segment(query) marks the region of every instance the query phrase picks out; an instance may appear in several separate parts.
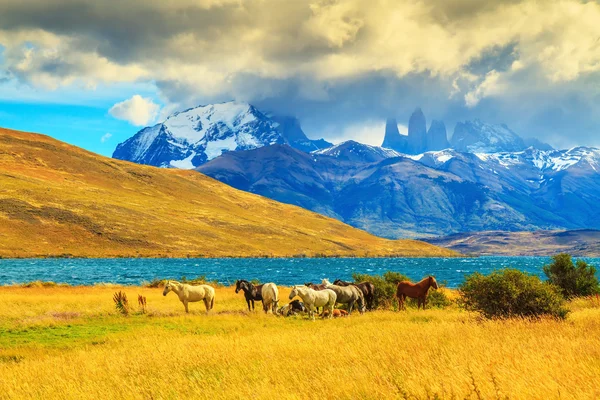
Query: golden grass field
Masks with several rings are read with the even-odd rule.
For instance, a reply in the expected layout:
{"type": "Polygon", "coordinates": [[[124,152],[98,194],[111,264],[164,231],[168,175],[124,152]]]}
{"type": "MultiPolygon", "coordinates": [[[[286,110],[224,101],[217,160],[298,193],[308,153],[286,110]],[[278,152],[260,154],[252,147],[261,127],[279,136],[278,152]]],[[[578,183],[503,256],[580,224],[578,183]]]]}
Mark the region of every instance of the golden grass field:
{"type": "Polygon", "coordinates": [[[94,154],[43,135],[0,129],[0,257],[35,257],[58,256],[95,257],[184,257],[361,256],[452,256],[458,253],[413,240],[388,240],[379,238],[330,218],[296,207],[237,190],[194,171],[168,170],[120,161],[94,154]]]}
{"type": "MultiPolygon", "coordinates": [[[[215,310],[206,316],[200,303],[191,303],[189,316],[173,293],[163,298],[161,289],[117,286],[30,288],[0,286],[0,398],[87,399],[218,399],[235,398],[306,399],[445,398],[522,399],[600,399],[600,303],[596,300],[578,300],[570,303],[571,313],[566,321],[542,320],[481,321],[476,315],[452,307],[444,310],[378,311],[341,319],[309,321],[302,317],[282,318],[257,312],[247,314],[242,293],[236,295],[231,287],[217,289],[215,310]],[[122,289],[136,307],[138,293],[148,297],[148,314],[121,316],[115,310],[111,295],[122,289]]],[[[281,298],[287,300],[288,289],[281,288],[281,298]]]]}

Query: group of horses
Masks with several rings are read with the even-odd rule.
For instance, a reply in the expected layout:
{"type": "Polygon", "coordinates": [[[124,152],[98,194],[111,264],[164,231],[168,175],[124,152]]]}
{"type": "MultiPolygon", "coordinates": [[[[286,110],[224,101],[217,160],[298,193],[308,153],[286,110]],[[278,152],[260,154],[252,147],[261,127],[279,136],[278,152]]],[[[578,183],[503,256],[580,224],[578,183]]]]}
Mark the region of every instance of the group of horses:
{"type": "MultiPolygon", "coordinates": [[[[351,314],[356,304],[360,314],[373,309],[375,296],[375,285],[370,282],[355,283],[336,280],[331,284],[328,279],[323,279],[321,284],[308,283],[292,286],[289,298],[290,302],[286,306],[279,307],[279,292],[277,286],[273,283],[255,285],[246,280],[237,280],[235,290],[236,294],[243,290],[249,312],[255,310],[255,301],[261,301],[265,313],[270,311],[276,315],[290,316],[300,312],[307,313],[310,319],[315,319],[315,313],[321,308],[323,317],[331,318],[336,315],[344,315],[340,310],[334,310],[335,304],[345,304],[347,308],[347,315],[351,314]],[[300,297],[302,301],[293,298],[300,297]]],[[[214,288],[208,285],[198,285],[194,286],[174,281],[168,281],[165,285],[163,292],[164,297],[171,291],[177,294],[184,306],[186,312],[189,312],[188,302],[204,301],[207,314],[214,306],[215,292],[214,288]]],[[[438,285],[434,277],[429,276],[417,283],[406,281],[398,282],[396,292],[399,309],[405,309],[405,301],[406,297],[418,299],[418,308],[425,308],[427,295],[430,288],[438,289],[438,285]]]]}

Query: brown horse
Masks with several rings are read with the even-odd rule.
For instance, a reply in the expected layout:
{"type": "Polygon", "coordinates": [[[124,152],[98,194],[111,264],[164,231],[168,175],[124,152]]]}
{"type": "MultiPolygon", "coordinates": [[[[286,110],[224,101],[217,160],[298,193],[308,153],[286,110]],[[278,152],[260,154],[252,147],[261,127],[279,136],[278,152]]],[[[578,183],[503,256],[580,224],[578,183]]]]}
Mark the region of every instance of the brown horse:
{"type": "Polygon", "coordinates": [[[438,284],[434,277],[429,276],[414,284],[408,281],[402,281],[398,283],[397,288],[396,296],[398,299],[399,310],[405,309],[405,304],[404,304],[406,297],[414,298],[418,299],[418,310],[423,304],[423,309],[425,309],[427,295],[430,287],[438,290],[438,284]]]}
{"type": "Polygon", "coordinates": [[[314,290],[319,291],[326,289],[327,284],[315,284],[311,282],[306,282],[304,285],[314,290]]]}

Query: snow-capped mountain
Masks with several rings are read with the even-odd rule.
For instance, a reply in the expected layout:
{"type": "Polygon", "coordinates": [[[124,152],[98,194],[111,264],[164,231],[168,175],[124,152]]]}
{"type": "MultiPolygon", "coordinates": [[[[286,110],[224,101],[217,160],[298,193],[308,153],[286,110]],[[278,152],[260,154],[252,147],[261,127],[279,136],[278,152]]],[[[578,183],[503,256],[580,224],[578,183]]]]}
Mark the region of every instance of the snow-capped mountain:
{"type": "Polygon", "coordinates": [[[306,138],[295,118],[286,117],[278,121],[264,114],[248,103],[232,102],[200,106],[176,113],[168,117],[165,121],[154,126],[145,128],[129,139],[117,146],[112,157],[138,163],[170,168],[192,169],[229,151],[249,150],[276,143],[303,146],[312,150],[332,145],[324,141],[312,141],[306,138]],[[291,140],[286,139],[289,132],[291,140]]]}
{"type": "Polygon", "coordinates": [[[456,126],[450,142],[453,149],[463,152],[478,153],[513,152],[525,150],[526,146],[523,139],[505,125],[499,125],[487,124],[477,119],[473,121],[458,122],[456,126]]]}
{"type": "Polygon", "coordinates": [[[378,162],[384,159],[403,156],[404,155],[392,149],[376,146],[368,145],[349,140],[325,149],[314,151],[313,154],[325,155],[334,157],[341,160],[360,162],[378,162]]]}
{"type": "Polygon", "coordinates": [[[378,235],[393,238],[413,236],[449,234],[458,232],[495,230],[518,231],[524,230],[600,228],[600,150],[582,147],[561,151],[542,151],[532,148],[512,153],[465,153],[450,149],[414,155],[404,155],[384,149],[353,142],[346,142],[328,149],[306,154],[285,146],[269,146],[250,151],[228,153],[199,167],[199,171],[238,188],[288,203],[295,204],[340,220],[378,235]]]}

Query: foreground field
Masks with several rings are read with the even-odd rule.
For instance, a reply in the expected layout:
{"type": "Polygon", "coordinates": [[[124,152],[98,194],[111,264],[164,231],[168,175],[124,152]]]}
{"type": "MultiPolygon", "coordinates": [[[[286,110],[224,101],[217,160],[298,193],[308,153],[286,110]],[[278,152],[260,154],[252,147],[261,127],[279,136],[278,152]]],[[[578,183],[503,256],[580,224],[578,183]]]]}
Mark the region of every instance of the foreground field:
{"type": "MultiPolygon", "coordinates": [[[[0,398],[82,399],[87,398],[145,398],[165,399],[188,398],[253,398],[290,399],[335,398],[570,398],[592,399],[600,397],[600,305],[584,299],[570,304],[572,312],[566,321],[481,321],[476,316],[456,309],[398,312],[380,311],[334,320],[309,321],[302,317],[281,318],[259,312],[246,313],[242,294],[236,295],[232,288],[217,288],[215,311],[207,317],[198,303],[189,306],[193,313],[185,315],[181,304],[173,293],[164,298],[160,289],[97,286],[40,288],[0,287],[0,398]],[[113,292],[124,290],[135,307],[138,293],[148,298],[148,314],[125,317],[116,314],[112,300],[113,292]]],[[[282,288],[281,299],[287,299],[288,290],[282,288]]]]}
{"type": "Polygon", "coordinates": [[[0,129],[0,258],[59,256],[94,257],[233,257],[344,256],[376,257],[381,256],[457,256],[456,252],[413,240],[388,240],[379,238],[330,218],[296,207],[237,190],[194,171],[168,170],[134,164],[103,157],[42,135],[0,129]]]}

